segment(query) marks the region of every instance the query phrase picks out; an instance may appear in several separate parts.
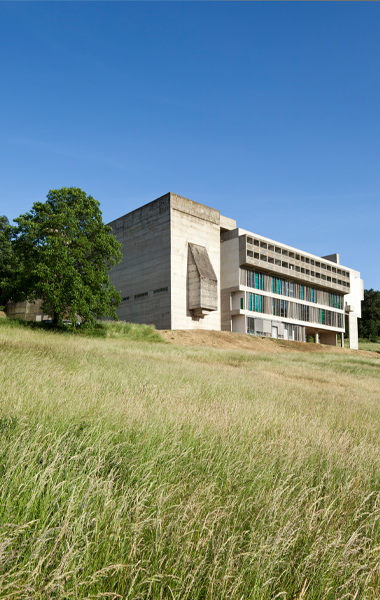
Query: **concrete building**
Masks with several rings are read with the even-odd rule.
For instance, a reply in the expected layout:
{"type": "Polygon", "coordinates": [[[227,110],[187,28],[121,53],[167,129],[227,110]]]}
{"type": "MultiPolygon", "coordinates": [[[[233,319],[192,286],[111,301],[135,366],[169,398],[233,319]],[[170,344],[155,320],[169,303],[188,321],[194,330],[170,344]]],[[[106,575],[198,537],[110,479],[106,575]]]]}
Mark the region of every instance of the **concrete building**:
{"type": "Polygon", "coordinates": [[[110,223],[115,237],[122,243],[123,261],[110,272],[110,281],[123,296],[118,312],[119,318],[130,322],[154,324],[158,329],[202,329],[232,331],[291,340],[306,341],[311,337],[317,342],[336,345],[338,333],[343,344],[346,319],[349,323],[349,348],[358,347],[357,319],[361,316],[361,304],[364,292],[359,272],[340,265],[338,254],[320,257],[236,227],[235,220],[222,216],[218,211],[172,193],[168,194],[110,223]]]}

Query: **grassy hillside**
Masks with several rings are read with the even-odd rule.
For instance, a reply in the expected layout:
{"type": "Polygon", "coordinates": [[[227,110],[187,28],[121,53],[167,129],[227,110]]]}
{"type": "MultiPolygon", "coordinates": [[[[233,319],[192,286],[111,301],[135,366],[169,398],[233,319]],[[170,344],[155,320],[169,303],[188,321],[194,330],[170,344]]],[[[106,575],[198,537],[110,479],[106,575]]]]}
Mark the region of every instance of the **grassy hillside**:
{"type": "Polygon", "coordinates": [[[380,341],[375,342],[363,339],[359,339],[359,349],[363,350],[376,352],[380,353],[380,341]]]}
{"type": "Polygon", "coordinates": [[[128,331],[115,337],[90,338],[14,326],[0,320],[0,392],[1,396],[0,445],[0,598],[67,599],[91,598],[225,600],[378,598],[380,594],[379,546],[380,542],[380,359],[373,355],[342,353],[259,352],[188,347],[129,340],[128,331]]]}

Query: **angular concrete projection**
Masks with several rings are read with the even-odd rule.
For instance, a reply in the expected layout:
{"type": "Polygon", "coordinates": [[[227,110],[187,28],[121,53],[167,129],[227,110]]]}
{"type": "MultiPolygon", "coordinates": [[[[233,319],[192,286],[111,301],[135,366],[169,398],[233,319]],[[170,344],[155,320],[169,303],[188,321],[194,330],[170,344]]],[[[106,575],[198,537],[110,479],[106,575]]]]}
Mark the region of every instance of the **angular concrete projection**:
{"type": "Polygon", "coordinates": [[[339,254],[337,253],[333,253],[335,254],[332,254],[320,257],[326,260],[328,260],[337,264],[339,264],[339,254]]]}
{"type": "Polygon", "coordinates": [[[218,295],[217,278],[206,249],[205,247],[191,243],[189,243],[188,278],[188,305],[194,316],[202,318],[211,312],[218,309],[218,295]]]}

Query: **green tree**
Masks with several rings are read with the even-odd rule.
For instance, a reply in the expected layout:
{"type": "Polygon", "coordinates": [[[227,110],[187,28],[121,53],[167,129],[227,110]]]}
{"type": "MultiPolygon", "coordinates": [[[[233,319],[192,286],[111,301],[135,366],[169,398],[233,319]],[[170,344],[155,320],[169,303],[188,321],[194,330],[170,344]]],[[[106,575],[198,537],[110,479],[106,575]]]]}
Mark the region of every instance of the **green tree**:
{"type": "Polygon", "coordinates": [[[371,290],[364,290],[364,300],[362,303],[362,317],[359,321],[359,337],[372,339],[376,339],[380,334],[380,291],[371,290]]]}
{"type": "Polygon", "coordinates": [[[1,306],[5,305],[8,299],[6,282],[12,278],[15,270],[15,257],[13,251],[11,237],[12,230],[8,218],[0,215],[0,304],[1,306]]]}
{"type": "Polygon", "coordinates": [[[111,228],[104,224],[98,201],[78,188],[62,188],[58,190],[50,190],[45,203],[35,202],[30,212],[19,216],[15,221],[18,225],[13,228],[13,247],[20,264],[15,276],[7,282],[7,292],[13,301],[42,299],[44,312],[51,315],[56,324],[68,315],[75,325],[78,315],[85,323],[94,323],[94,317],[107,316],[117,319],[116,308],[121,300],[120,294],[110,285],[107,271],[121,260],[120,245],[111,233],[111,228]]]}

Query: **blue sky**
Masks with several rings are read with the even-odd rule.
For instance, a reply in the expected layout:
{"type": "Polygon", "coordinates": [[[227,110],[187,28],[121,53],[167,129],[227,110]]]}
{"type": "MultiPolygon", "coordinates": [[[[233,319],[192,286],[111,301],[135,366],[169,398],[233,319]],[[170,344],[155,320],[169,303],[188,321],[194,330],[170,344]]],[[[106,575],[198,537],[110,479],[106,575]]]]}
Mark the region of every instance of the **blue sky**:
{"type": "Polygon", "coordinates": [[[170,191],[220,210],[222,214],[236,219],[238,226],[319,255],[339,252],[342,264],[361,271],[366,288],[380,289],[379,255],[380,251],[380,4],[375,2],[293,2],[0,2],[0,174],[0,213],[12,219],[29,210],[35,201],[43,201],[50,188],[78,186],[99,200],[106,223],[170,191]]]}

